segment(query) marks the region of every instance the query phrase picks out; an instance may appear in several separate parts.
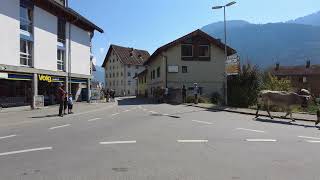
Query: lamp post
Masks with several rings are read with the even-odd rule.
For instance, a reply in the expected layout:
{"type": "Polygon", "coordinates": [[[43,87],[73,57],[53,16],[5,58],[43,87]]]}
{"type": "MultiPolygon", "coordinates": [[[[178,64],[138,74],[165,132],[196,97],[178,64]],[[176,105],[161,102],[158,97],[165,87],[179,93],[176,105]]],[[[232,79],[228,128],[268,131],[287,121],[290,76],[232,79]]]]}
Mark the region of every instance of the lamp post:
{"type": "MultiPolygon", "coordinates": [[[[223,8],[224,12],[224,43],[225,47],[224,48],[225,58],[225,62],[227,62],[227,56],[228,58],[227,51],[227,32],[226,27],[227,29],[226,22],[226,7],[232,6],[233,5],[237,3],[234,1],[231,2],[223,6],[216,6],[212,7],[213,10],[218,9],[219,9],[223,8]]],[[[227,86],[227,74],[225,71],[225,104],[228,105],[227,86]]]]}

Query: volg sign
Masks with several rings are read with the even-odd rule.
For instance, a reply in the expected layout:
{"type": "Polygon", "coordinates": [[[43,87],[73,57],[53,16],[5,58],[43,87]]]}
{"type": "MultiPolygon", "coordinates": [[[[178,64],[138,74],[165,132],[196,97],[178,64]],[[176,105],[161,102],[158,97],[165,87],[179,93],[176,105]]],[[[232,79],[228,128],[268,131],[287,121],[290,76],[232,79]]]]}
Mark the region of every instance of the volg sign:
{"type": "Polygon", "coordinates": [[[39,81],[45,81],[51,83],[49,82],[53,82],[53,77],[48,75],[38,75],[39,81]]]}

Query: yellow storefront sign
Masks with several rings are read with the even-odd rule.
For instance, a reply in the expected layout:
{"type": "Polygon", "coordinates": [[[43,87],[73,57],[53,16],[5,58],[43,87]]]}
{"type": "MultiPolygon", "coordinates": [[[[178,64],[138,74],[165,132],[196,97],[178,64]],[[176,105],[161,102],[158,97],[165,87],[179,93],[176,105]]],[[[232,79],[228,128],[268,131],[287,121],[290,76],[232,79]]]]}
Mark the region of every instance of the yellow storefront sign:
{"type": "Polygon", "coordinates": [[[46,75],[38,75],[39,81],[45,81],[51,83],[53,80],[52,76],[46,75]]]}

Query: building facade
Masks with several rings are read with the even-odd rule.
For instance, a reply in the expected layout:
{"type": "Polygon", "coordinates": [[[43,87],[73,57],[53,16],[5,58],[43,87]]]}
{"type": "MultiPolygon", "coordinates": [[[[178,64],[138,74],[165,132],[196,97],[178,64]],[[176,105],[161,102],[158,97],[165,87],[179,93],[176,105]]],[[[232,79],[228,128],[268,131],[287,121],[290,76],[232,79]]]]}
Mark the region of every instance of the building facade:
{"type": "Polygon", "coordinates": [[[34,98],[39,95],[43,95],[45,105],[55,104],[55,94],[57,83],[64,83],[68,91],[73,93],[75,98],[81,100],[86,100],[90,98],[90,79],[92,78],[91,71],[91,41],[95,30],[102,32],[104,31],[67,6],[65,0],[2,0],[0,8],[0,23],[2,26],[0,29],[0,46],[2,54],[0,61],[0,103],[4,106],[11,106],[28,105],[32,103],[34,98]]]}
{"type": "Polygon", "coordinates": [[[134,77],[138,74],[144,70],[143,64],[150,56],[148,52],[144,50],[140,50],[132,48],[123,47],[115,45],[111,45],[106,56],[102,67],[105,68],[106,85],[106,89],[115,90],[116,96],[134,96],[138,94],[137,81],[134,77]]]}
{"type": "MultiPolygon", "coordinates": [[[[202,96],[210,97],[212,93],[217,92],[223,96],[224,92],[225,62],[224,45],[223,43],[200,30],[197,30],[193,32],[161,47],[156,50],[144,64],[147,68],[147,82],[148,96],[153,97],[156,89],[160,89],[169,88],[169,98],[171,97],[174,102],[181,102],[181,90],[183,85],[186,85],[188,95],[192,95],[194,83],[198,84],[202,96]]],[[[236,51],[229,47],[227,49],[228,55],[236,54],[236,51]]]]}
{"type": "Polygon", "coordinates": [[[297,91],[301,89],[306,89],[310,91],[315,97],[320,97],[320,65],[311,65],[311,61],[306,61],[306,65],[294,66],[280,66],[280,64],[277,64],[275,68],[271,71],[271,73],[279,78],[284,78],[290,80],[291,83],[294,91],[297,91]]]}

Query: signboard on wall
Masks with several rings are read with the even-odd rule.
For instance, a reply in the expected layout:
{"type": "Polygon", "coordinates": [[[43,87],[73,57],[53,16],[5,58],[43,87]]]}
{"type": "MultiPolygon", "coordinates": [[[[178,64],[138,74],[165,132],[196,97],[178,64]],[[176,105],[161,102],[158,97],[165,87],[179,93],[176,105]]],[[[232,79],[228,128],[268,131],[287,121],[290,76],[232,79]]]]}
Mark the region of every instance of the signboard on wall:
{"type": "Polygon", "coordinates": [[[239,74],[240,70],[240,57],[237,55],[232,55],[227,57],[226,66],[226,71],[227,75],[235,75],[239,74]]]}
{"type": "Polygon", "coordinates": [[[0,79],[8,79],[8,73],[0,73],[0,79]]]}
{"type": "Polygon", "coordinates": [[[178,73],[179,71],[179,67],[176,65],[168,65],[168,72],[171,73],[178,73]]]}

